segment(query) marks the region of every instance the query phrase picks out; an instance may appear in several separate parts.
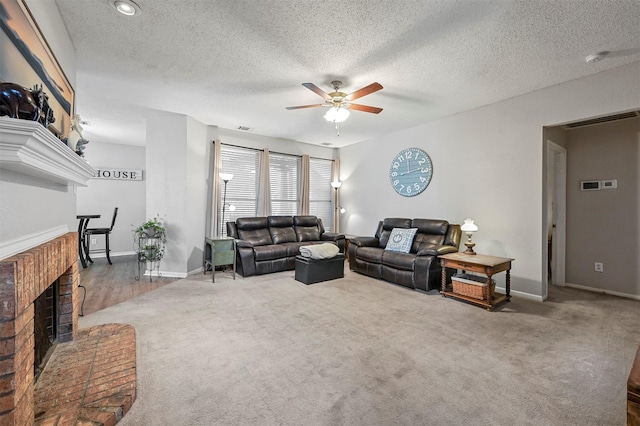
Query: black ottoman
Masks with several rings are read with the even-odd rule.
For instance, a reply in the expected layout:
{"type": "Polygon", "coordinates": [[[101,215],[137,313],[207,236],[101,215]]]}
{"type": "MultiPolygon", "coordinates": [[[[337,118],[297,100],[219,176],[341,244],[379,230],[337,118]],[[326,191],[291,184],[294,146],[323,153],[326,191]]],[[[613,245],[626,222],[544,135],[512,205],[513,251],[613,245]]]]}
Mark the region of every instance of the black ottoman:
{"type": "Polygon", "coordinates": [[[313,259],[306,257],[300,255],[296,256],[295,265],[295,280],[299,281],[306,284],[311,284],[344,277],[344,262],[345,258],[344,254],[340,253],[334,257],[326,259],[313,259]]]}

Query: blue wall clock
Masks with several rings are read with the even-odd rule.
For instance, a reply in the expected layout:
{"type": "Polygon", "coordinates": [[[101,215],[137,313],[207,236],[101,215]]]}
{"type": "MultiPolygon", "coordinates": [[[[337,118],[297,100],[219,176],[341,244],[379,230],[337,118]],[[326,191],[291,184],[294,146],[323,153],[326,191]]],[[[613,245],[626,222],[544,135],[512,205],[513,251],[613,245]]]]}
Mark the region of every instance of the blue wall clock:
{"type": "Polygon", "coordinates": [[[418,148],[409,148],[402,151],[394,157],[391,163],[389,174],[390,183],[396,192],[401,195],[407,197],[416,196],[425,190],[429,184],[433,173],[433,168],[431,160],[426,152],[418,148]]]}

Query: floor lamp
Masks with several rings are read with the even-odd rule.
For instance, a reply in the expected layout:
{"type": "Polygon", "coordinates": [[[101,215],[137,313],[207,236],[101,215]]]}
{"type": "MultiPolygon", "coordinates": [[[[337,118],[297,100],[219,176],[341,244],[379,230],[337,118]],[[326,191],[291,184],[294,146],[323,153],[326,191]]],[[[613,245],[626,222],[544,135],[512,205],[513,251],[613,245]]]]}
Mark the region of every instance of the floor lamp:
{"type": "MultiPolygon", "coordinates": [[[[222,213],[222,219],[221,226],[223,227],[225,222],[226,197],[227,190],[227,186],[228,182],[232,179],[234,175],[229,173],[219,173],[219,177],[223,180],[224,184],[223,206],[222,213]]],[[[223,236],[224,230],[223,228],[223,232],[218,232],[218,236],[223,236]]]]}
{"type": "Polygon", "coordinates": [[[339,232],[339,218],[338,211],[339,207],[338,202],[338,189],[341,187],[342,183],[341,181],[332,181],[331,184],[335,191],[334,196],[334,231],[335,233],[339,232]]]}

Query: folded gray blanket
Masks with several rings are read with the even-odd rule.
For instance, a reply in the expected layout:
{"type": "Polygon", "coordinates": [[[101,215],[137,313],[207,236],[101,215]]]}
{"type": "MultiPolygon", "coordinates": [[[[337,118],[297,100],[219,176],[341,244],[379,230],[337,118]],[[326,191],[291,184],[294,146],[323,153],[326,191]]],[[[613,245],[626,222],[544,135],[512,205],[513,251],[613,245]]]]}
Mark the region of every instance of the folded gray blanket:
{"type": "Polygon", "coordinates": [[[322,244],[302,246],[299,249],[301,255],[313,259],[323,259],[335,257],[339,253],[339,248],[335,244],[329,243],[322,243],[322,244]]]}

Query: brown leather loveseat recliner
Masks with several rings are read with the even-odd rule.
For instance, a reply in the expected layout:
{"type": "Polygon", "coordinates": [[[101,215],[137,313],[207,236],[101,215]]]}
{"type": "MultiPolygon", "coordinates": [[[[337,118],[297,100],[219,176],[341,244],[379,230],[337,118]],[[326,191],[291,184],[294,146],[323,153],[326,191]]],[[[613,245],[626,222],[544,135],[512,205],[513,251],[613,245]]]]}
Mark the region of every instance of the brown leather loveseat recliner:
{"type": "MultiPolygon", "coordinates": [[[[439,255],[458,251],[461,238],[461,232],[460,225],[450,224],[444,220],[396,218],[387,218],[380,221],[374,237],[359,237],[350,239],[349,248],[349,264],[351,270],[373,277],[411,288],[426,291],[440,288],[442,269],[438,260],[439,255]],[[404,253],[386,250],[393,228],[417,228],[409,253],[404,253]]],[[[455,271],[451,270],[449,276],[455,271]]]]}
{"type": "Polygon", "coordinates": [[[295,269],[295,257],[300,254],[300,246],[331,242],[337,245],[341,253],[344,253],[345,241],[345,235],[327,232],[326,233],[321,219],[314,216],[270,216],[266,217],[257,217],[239,218],[234,222],[227,222],[227,235],[236,239],[236,258],[237,272],[245,277],[295,269]]]}

